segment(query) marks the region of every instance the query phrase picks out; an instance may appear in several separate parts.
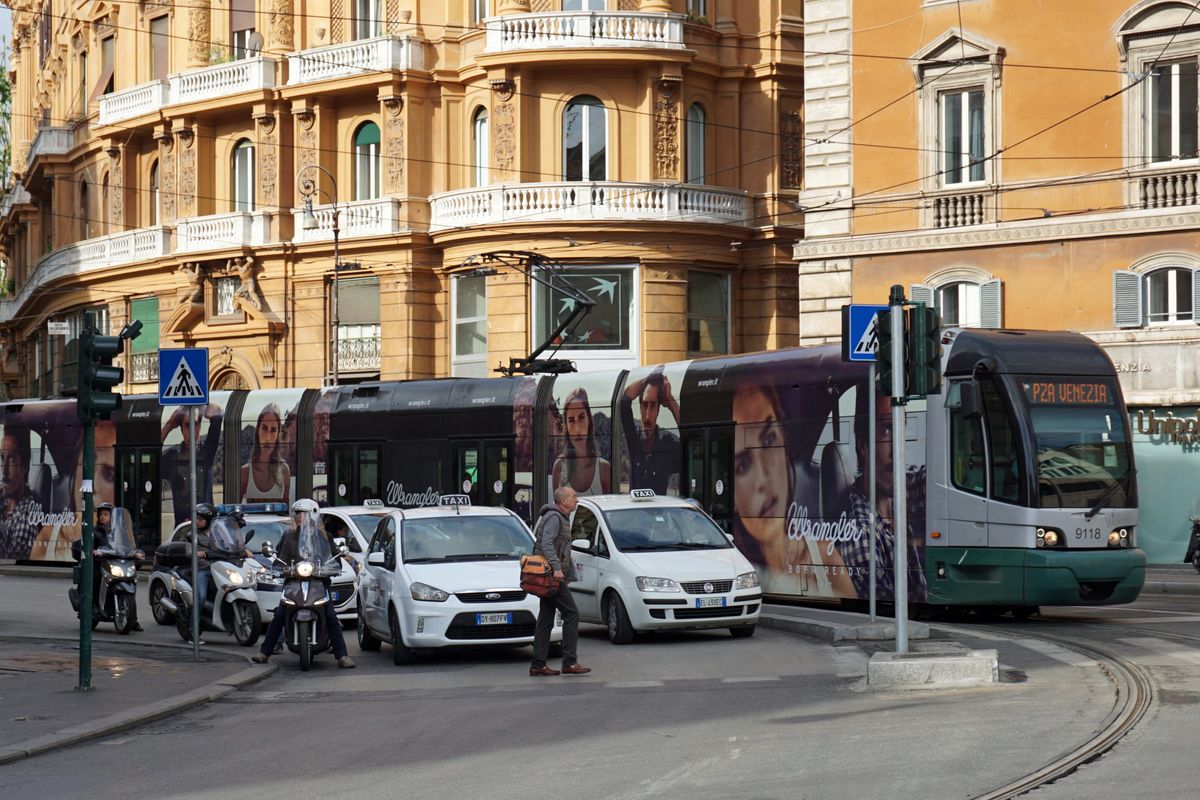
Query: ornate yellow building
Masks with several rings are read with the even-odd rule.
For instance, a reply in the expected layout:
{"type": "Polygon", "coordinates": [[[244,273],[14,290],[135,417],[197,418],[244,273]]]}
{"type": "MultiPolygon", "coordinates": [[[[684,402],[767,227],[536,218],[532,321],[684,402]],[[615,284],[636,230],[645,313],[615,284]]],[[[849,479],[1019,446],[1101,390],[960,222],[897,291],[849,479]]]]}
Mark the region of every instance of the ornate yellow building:
{"type": "Polygon", "coordinates": [[[268,0],[193,1],[13,0],[13,179],[0,208],[0,239],[10,280],[0,303],[0,377],[10,397],[72,395],[75,340],[86,310],[113,331],[134,317],[146,326],[127,361],[127,392],[154,391],[158,347],[208,346],[214,388],[318,385],[324,382],[483,374],[534,347],[570,307],[563,295],[511,269],[479,275],[472,258],[494,251],[535,251],[561,264],[567,280],[596,299],[596,308],[558,351],[586,368],[792,345],[798,340],[797,277],[790,247],[801,234],[796,209],[802,158],[802,0],[268,0]],[[51,333],[51,322],[67,322],[68,334],[51,333]]]}

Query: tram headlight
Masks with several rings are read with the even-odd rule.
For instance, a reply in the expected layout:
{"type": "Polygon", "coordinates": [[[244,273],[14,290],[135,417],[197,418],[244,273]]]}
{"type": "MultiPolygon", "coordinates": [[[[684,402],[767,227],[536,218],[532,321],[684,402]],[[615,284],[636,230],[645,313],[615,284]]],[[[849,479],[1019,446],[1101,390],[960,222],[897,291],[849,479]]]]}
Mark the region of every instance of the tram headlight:
{"type": "Polygon", "coordinates": [[[1108,536],[1107,545],[1111,548],[1126,548],[1131,546],[1131,541],[1129,536],[1129,532],[1127,528],[1121,528],[1112,530],[1108,536]]]}
{"type": "Polygon", "coordinates": [[[1054,548],[1060,546],[1063,540],[1060,532],[1052,528],[1038,527],[1036,530],[1036,546],[1040,548],[1054,548]]]}

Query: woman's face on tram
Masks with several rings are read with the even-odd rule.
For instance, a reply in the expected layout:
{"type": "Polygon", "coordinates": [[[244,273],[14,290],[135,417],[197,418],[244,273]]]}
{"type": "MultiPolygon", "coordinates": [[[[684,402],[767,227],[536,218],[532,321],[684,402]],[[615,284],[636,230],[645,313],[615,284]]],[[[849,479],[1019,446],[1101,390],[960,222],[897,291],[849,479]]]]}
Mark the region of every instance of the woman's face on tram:
{"type": "Polygon", "coordinates": [[[786,513],[789,467],[779,415],[771,396],[757,389],[736,392],[733,403],[733,417],[738,426],[734,457],[735,490],[734,495],[735,510],[747,531],[758,540],[779,534],[786,513]]]}
{"type": "Polygon", "coordinates": [[[565,422],[566,434],[577,454],[587,453],[587,445],[591,432],[591,420],[586,406],[579,402],[572,402],[565,407],[565,422]]]}
{"type": "Polygon", "coordinates": [[[277,415],[272,414],[268,414],[260,418],[257,429],[257,439],[261,449],[268,450],[274,450],[278,444],[280,429],[280,421],[277,415]]]}

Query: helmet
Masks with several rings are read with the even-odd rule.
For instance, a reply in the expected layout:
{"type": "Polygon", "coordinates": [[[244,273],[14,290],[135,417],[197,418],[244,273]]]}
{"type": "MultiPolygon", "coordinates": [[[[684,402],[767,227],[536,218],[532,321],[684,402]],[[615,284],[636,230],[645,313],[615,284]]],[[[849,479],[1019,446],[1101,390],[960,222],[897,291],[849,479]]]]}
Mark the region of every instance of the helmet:
{"type": "Polygon", "coordinates": [[[223,515],[232,518],[237,523],[238,527],[245,527],[246,523],[244,513],[240,510],[233,510],[235,511],[230,511],[223,515]]]}
{"type": "Polygon", "coordinates": [[[95,510],[97,514],[103,511],[106,511],[110,513],[114,510],[114,505],[107,502],[105,502],[98,505],[95,510]]]}
{"type": "Polygon", "coordinates": [[[196,515],[198,519],[202,518],[210,522],[217,514],[216,508],[211,503],[203,502],[196,505],[196,515]]]}
{"type": "Polygon", "coordinates": [[[304,513],[317,513],[319,510],[319,506],[314,500],[303,498],[295,501],[292,505],[291,510],[293,515],[298,515],[304,513]]]}

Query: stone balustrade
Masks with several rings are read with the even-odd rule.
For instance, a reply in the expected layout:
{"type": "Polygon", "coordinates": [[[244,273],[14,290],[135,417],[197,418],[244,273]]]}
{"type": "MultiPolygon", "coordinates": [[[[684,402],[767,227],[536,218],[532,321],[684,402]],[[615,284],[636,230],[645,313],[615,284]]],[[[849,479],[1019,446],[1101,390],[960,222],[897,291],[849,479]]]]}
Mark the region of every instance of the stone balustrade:
{"type": "Polygon", "coordinates": [[[159,111],[170,104],[170,85],[168,81],[155,80],[101,96],[99,100],[98,120],[100,125],[108,125],[159,111]]]}
{"type": "Polygon", "coordinates": [[[260,56],[252,58],[241,59],[192,70],[170,76],[169,101],[171,105],[217,99],[244,92],[270,89],[275,87],[275,60],[260,56]]]}
{"type": "Polygon", "coordinates": [[[369,72],[387,72],[424,68],[423,50],[420,42],[412,37],[384,36],[305,50],[288,55],[289,70],[288,85],[297,85],[357,75],[369,72]]]}
{"type": "Polygon", "coordinates": [[[534,50],[594,48],[629,48],[684,49],[683,30],[684,16],[679,14],[603,11],[599,12],[549,12],[517,14],[485,19],[486,37],[485,53],[497,53],[534,50]]]}
{"type": "MultiPolygon", "coordinates": [[[[401,231],[400,214],[400,201],[393,198],[380,198],[338,204],[339,239],[357,237],[393,234],[401,231]]],[[[333,240],[334,205],[327,204],[314,207],[313,214],[317,222],[317,228],[305,230],[303,224],[304,212],[301,208],[294,211],[294,243],[333,240]]]]}
{"type": "Polygon", "coordinates": [[[268,242],[269,232],[270,212],[238,212],[187,218],[178,221],[176,229],[176,253],[184,253],[262,245],[268,242]]]}

